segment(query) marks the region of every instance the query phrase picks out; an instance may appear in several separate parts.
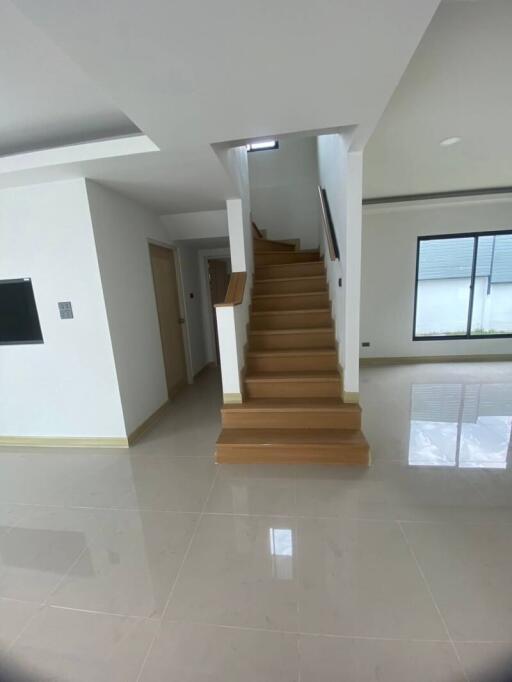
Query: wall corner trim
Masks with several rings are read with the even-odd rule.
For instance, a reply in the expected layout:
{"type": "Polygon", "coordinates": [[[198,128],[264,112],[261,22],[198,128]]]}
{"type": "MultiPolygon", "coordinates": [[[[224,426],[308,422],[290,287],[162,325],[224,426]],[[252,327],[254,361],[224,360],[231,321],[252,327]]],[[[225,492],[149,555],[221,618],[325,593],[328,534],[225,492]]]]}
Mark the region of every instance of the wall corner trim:
{"type": "Polygon", "coordinates": [[[359,404],[359,392],[353,392],[343,391],[343,402],[347,403],[358,404],[359,404]]]}
{"type": "Polygon", "coordinates": [[[127,442],[130,447],[143,436],[142,435],[158,422],[162,417],[166,411],[170,403],[168,398],[160,407],[151,414],[133,431],[128,436],[127,442]]]}
{"type": "Polygon", "coordinates": [[[127,438],[107,437],[50,437],[28,436],[0,436],[0,446],[44,447],[59,447],[82,448],[129,448],[129,443],[127,438]]]}
{"type": "Polygon", "coordinates": [[[223,393],[223,402],[226,404],[238,404],[243,402],[242,395],[241,393],[223,393]]]}

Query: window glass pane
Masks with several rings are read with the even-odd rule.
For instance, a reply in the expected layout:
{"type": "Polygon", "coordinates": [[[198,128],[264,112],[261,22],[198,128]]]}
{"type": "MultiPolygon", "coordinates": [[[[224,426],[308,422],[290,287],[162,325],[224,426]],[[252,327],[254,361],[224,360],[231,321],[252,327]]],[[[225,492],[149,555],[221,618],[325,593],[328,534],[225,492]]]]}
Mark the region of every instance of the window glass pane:
{"type": "Polygon", "coordinates": [[[466,335],[467,331],[473,251],[475,241],[473,237],[420,240],[419,249],[415,336],[439,336],[466,335]]]}
{"type": "Polygon", "coordinates": [[[503,334],[512,333],[512,234],[501,235],[479,236],[478,241],[471,331],[472,335],[493,334],[503,334]]]}

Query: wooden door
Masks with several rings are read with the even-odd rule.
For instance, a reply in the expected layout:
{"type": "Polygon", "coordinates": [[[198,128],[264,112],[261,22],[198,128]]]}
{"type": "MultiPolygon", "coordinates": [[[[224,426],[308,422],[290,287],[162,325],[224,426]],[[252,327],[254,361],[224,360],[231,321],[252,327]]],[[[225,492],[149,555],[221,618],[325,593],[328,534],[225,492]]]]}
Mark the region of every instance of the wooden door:
{"type": "Polygon", "coordinates": [[[227,262],[224,260],[208,259],[208,269],[210,289],[210,294],[211,300],[215,339],[215,346],[217,361],[219,364],[218,333],[216,315],[214,307],[216,303],[220,303],[224,301],[229,282],[229,276],[227,262]]]}
{"type": "Polygon", "coordinates": [[[181,318],[176,267],[174,254],[173,250],[150,244],[150,253],[159,323],[168,392],[169,396],[174,395],[187,381],[185,353],[182,330],[183,318],[181,318]]]}

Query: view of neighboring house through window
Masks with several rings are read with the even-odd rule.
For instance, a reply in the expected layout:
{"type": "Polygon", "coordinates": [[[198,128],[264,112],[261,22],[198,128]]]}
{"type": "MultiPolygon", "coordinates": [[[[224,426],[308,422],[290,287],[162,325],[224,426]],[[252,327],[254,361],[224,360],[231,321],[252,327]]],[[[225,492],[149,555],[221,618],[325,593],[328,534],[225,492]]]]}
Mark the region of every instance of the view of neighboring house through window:
{"type": "Polygon", "coordinates": [[[512,232],[494,233],[482,233],[460,236],[420,237],[418,241],[415,309],[413,339],[472,338],[512,335],[512,232]]]}

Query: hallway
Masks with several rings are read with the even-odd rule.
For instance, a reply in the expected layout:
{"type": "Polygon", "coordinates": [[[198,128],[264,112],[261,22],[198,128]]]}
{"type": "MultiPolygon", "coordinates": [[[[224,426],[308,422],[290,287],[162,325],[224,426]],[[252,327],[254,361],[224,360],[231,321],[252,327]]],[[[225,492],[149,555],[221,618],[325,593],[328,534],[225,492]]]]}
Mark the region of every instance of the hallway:
{"type": "Polygon", "coordinates": [[[173,401],[167,416],[131,450],[4,449],[0,450],[0,649],[0,677],[15,680],[234,682],[354,682],[410,680],[429,682],[505,680],[504,663],[512,653],[512,486],[510,438],[512,419],[512,366],[508,363],[456,363],[364,368],[361,372],[363,428],[371,447],[372,465],[368,470],[314,465],[215,465],[213,450],[220,428],[221,389],[216,371],[205,371],[173,401]]]}

